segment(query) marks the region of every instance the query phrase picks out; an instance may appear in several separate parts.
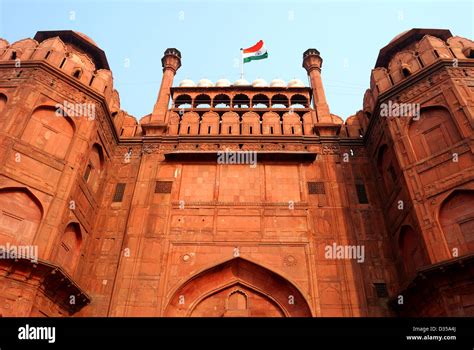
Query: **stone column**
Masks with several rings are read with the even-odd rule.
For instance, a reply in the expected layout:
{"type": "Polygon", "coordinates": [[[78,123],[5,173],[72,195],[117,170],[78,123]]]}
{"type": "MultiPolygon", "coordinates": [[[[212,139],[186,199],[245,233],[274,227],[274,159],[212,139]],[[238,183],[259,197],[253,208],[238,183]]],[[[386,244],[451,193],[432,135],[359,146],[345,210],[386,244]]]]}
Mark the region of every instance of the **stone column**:
{"type": "Polygon", "coordinates": [[[321,69],[323,61],[318,50],[314,49],[309,49],[304,52],[303,57],[303,66],[306,70],[308,74],[310,81],[311,87],[313,91],[313,97],[314,107],[317,112],[318,119],[321,123],[325,117],[330,117],[329,107],[327,103],[323,86],[321,76],[321,69]]]}
{"type": "Polygon", "coordinates": [[[174,48],[167,48],[162,59],[163,75],[159,93],[150,118],[148,122],[142,125],[146,135],[158,135],[163,134],[166,129],[167,123],[166,116],[167,114],[171,91],[170,90],[172,86],[174,77],[181,64],[181,55],[180,51],[174,48]]]}

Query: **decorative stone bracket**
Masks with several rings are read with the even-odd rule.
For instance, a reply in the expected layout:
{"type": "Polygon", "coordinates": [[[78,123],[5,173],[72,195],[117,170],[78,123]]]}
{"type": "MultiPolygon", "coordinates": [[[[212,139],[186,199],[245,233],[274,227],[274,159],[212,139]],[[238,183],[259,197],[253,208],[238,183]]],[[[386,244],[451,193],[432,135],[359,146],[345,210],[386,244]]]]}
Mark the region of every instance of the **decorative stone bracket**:
{"type": "Polygon", "coordinates": [[[30,259],[21,257],[6,259],[0,259],[0,265],[6,267],[8,276],[17,273],[28,280],[33,279],[37,280],[43,293],[53,302],[65,310],[71,315],[77,312],[90,303],[92,298],[78,285],[74,281],[61,267],[44,260],[39,259],[35,262],[30,259]]]}

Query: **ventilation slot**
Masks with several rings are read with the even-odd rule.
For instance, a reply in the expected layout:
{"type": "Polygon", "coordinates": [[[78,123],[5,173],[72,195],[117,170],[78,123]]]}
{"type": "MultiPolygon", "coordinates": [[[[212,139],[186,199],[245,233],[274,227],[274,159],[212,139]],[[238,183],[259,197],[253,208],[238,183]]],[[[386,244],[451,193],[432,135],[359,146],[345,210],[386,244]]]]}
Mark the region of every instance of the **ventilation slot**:
{"type": "Polygon", "coordinates": [[[126,184],[124,183],[118,183],[116,186],[115,193],[113,198],[113,202],[122,202],[124,194],[124,192],[126,184]]]}
{"type": "Polygon", "coordinates": [[[323,182],[308,182],[308,188],[309,194],[325,194],[325,187],[323,182]]]}

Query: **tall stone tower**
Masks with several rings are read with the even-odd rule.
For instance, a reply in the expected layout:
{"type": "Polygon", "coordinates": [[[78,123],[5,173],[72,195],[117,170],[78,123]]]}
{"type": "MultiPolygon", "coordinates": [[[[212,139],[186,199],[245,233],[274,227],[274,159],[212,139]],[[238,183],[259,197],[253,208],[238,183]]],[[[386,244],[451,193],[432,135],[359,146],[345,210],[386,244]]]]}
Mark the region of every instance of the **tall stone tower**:
{"type": "Polygon", "coordinates": [[[152,112],[138,121],[120,108],[120,102],[104,52],[86,34],[70,31],[48,31],[12,44],[0,39],[0,213],[0,254],[17,247],[25,254],[0,258],[0,316],[324,316],[473,315],[473,294],[474,175],[472,138],[473,120],[474,43],[444,30],[414,29],[401,34],[380,51],[361,110],[344,121],[330,112],[323,88],[321,54],[315,48],[304,51],[302,64],[309,77],[310,87],[300,81],[228,80],[173,81],[181,62],[181,52],[174,48],[166,49],[162,58],[163,76],[152,112]]]}
{"type": "Polygon", "coordinates": [[[392,307],[402,315],[449,316],[473,315],[474,305],[473,299],[474,199],[473,118],[474,114],[473,73],[473,41],[454,36],[447,30],[412,29],[399,35],[381,50],[371,77],[371,87],[366,93],[364,100],[364,111],[369,118],[367,152],[374,160],[377,171],[378,192],[385,197],[382,208],[388,232],[394,248],[398,282],[393,294],[392,307]]]}

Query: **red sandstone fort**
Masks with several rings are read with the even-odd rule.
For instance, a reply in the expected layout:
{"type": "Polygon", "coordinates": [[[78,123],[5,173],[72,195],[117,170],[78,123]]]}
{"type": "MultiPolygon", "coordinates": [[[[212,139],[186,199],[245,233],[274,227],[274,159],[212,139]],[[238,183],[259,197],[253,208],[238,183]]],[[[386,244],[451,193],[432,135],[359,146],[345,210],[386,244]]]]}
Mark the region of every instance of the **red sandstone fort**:
{"type": "Polygon", "coordinates": [[[474,316],[474,42],[439,29],[412,29],[397,36],[379,52],[363,102],[363,109],[343,121],[327,105],[321,73],[323,60],[317,49],[306,50],[301,62],[309,77],[309,87],[298,80],[246,81],[209,80],[172,82],[181,64],[181,52],[174,48],[166,49],[162,59],[163,75],[155,106],[139,122],[121,109],[105,53],[86,35],[72,31],[39,31],[34,37],[11,43],[0,40],[0,316],[474,316]],[[221,152],[257,155],[254,165],[216,162],[221,152]]]}

